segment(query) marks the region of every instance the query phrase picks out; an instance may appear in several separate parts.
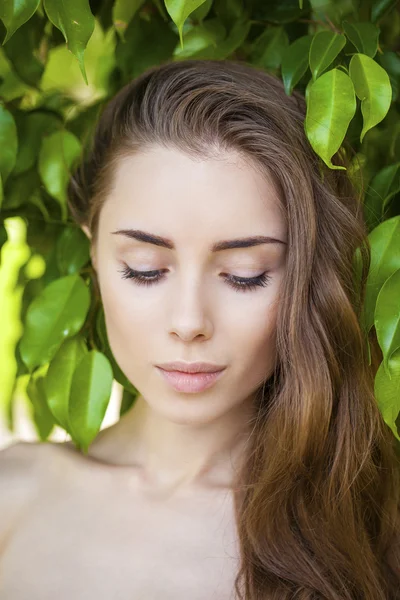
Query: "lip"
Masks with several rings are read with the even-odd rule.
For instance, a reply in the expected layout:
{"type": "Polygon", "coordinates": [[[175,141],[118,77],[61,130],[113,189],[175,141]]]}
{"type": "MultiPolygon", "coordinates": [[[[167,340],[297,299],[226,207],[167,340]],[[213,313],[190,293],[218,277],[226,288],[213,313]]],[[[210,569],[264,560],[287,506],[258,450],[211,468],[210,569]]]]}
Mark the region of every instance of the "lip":
{"type": "Polygon", "coordinates": [[[201,392],[211,387],[222,375],[225,369],[224,368],[216,372],[207,372],[190,373],[178,371],[169,371],[157,366],[157,368],[166,381],[177,391],[188,393],[196,393],[201,392]]]}
{"type": "Polygon", "coordinates": [[[157,366],[165,371],[177,371],[185,373],[213,373],[218,372],[227,368],[223,365],[221,365],[204,362],[186,363],[182,361],[173,361],[175,362],[163,363],[155,366],[157,366]]]}

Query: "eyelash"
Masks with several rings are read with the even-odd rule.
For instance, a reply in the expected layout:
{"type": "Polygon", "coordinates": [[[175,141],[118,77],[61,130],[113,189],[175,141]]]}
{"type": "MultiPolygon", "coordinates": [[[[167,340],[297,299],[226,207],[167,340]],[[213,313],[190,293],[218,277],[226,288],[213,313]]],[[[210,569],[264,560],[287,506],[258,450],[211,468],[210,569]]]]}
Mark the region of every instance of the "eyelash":
{"type": "MultiPolygon", "coordinates": [[[[269,283],[272,277],[265,272],[259,276],[250,278],[243,278],[232,276],[228,276],[226,279],[228,284],[237,291],[250,291],[260,287],[266,287],[269,283]]],[[[161,271],[136,271],[132,269],[127,264],[123,270],[118,271],[123,274],[122,279],[133,279],[137,285],[151,286],[162,279],[161,271]]]]}

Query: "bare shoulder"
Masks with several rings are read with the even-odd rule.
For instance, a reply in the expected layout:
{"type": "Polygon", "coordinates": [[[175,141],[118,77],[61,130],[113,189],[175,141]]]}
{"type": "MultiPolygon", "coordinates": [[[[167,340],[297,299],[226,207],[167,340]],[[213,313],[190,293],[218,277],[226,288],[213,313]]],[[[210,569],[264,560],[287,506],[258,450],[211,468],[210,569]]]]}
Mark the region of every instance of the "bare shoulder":
{"type": "Polygon", "coordinates": [[[45,462],[51,453],[53,444],[45,442],[34,442],[18,441],[0,450],[0,507],[3,507],[4,503],[20,503],[34,486],[40,481],[40,474],[44,472],[42,467],[45,462]]]}
{"type": "Polygon", "coordinates": [[[61,443],[57,442],[34,442],[18,441],[0,451],[0,507],[4,495],[13,496],[20,494],[24,495],[29,491],[55,474],[62,473],[64,467],[68,469],[68,463],[75,463],[79,458],[80,454],[70,442],[61,443]]]}
{"type": "Polygon", "coordinates": [[[8,446],[0,451],[0,554],[3,549],[8,537],[11,533],[17,521],[26,509],[38,486],[40,481],[39,473],[47,450],[44,443],[35,443],[19,441],[8,446]]]}
{"type": "MultiPolygon", "coordinates": [[[[2,492],[11,491],[15,491],[20,488],[20,484],[27,484],[43,459],[47,451],[47,443],[18,441],[4,448],[0,452],[0,489],[2,492]]],[[[1,499],[4,494],[0,494],[1,499]]]]}

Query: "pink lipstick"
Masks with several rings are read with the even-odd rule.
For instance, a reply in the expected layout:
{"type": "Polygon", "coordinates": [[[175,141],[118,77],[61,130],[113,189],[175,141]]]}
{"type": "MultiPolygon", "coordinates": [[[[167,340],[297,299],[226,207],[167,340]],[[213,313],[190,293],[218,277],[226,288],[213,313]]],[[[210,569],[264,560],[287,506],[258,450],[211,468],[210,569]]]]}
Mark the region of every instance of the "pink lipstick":
{"type": "Polygon", "coordinates": [[[204,372],[194,373],[189,373],[178,371],[168,371],[158,367],[157,368],[167,382],[177,391],[188,393],[196,393],[204,391],[213,385],[222,375],[225,369],[216,372],[208,373],[204,372]]]}

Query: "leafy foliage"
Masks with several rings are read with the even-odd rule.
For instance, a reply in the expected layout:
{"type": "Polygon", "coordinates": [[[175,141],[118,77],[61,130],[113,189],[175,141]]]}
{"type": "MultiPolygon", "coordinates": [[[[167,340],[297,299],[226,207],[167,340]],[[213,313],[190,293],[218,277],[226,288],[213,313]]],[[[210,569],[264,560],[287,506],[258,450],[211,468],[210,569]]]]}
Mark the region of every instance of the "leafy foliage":
{"type": "MultiPolygon", "coordinates": [[[[27,242],[32,253],[43,257],[46,267],[42,275],[34,280],[21,268],[19,281],[24,287],[21,314],[23,333],[16,347],[17,370],[14,391],[19,377],[28,376],[27,392],[33,407],[34,420],[40,439],[46,440],[55,424],[65,429],[84,452],[100,429],[108,403],[113,378],[124,386],[123,415],[138,394],[114,360],[107,338],[102,307],[91,278],[89,242],[68,214],[65,191],[70,173],[82,157],[101,107],[124,85],[149,67],[165,61],[193,58],[245,60],[280,77],[289,96],[295,87],[305,94],[307,106],[304,131],[312,147],[330,169],[344,169],[332,163],[332,158],[348,141],[356,152],[348,173],[362,196],[372,253],[364,317],[365,332],[375,329],[383,358],[375,379],[375,394],[384,419],[400,442],[397,425],[400,409],[400,299],[400,8],[394,0],[329,0],[322,5],[316,0],[146,0],[2,0],[0,4],[0,148],[0,245],[7,241],[6,224],[11,217],[21,217],[27,225],[27,242]]],[[[12,393],[9,399],[10,428],[12,425],[12,393]]]]}

